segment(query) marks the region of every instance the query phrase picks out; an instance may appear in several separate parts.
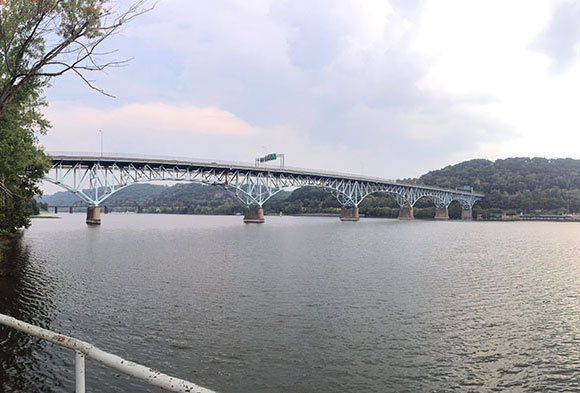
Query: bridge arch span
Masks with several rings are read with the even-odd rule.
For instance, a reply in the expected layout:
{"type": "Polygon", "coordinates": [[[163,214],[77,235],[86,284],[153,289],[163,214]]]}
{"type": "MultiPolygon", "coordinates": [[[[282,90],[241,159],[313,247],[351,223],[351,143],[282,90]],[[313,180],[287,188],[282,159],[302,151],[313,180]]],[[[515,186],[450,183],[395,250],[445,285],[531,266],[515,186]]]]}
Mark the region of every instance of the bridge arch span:
{"type": "Polygon", "coordinates": [[[412,208],[420,198],[431,197],[437,201],[446,201],[456,199],[467,205],[473,206],[474,198],[483,198],[481,194],[399,182],[353,175],[294,168],[264,168],[249,164],[195,160],[173,159],[154,157],[134,157],[118,155],[104,157],[94,154],[52,154],[52,167],[46,180],[72,192],[95,208],[119,191],[133,184],[158,181],[183,181],[222,186],[231,191],[251,210],[257,210],[259,220],[250,222],[263,222],[263,213],[258,212],[267,201],[285,188],[312,186],[329,190],[337,199],[347,214],[348,221],[358,221],[358,205],[370,194],[380,192],[394,194],[403,212],[406,208],[411,216],[402,218],[412,218],[412,208]]]}

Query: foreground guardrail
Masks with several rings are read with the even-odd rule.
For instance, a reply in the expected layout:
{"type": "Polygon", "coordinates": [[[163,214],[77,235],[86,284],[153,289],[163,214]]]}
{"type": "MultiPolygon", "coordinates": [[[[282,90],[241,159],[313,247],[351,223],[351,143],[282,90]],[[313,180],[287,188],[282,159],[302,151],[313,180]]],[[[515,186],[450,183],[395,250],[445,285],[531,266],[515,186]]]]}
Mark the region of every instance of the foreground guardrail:
{"type": "Polygon", "coordinates": [[[199,386],[193,383],[167,375],[150,368],[122,358],[118,356],[104,351],[86,342],[50,331],[27,323],[6,315],[0,313],[0,324],[4,325],[64,347],[71,349],[75,351],[75,379],[76,393],[85,393],[85,357],[88,357],[116,370],[136,378],[142,380],[151,385],[175,392],[204,393],[216,393],[213,391],[199,386]]]}

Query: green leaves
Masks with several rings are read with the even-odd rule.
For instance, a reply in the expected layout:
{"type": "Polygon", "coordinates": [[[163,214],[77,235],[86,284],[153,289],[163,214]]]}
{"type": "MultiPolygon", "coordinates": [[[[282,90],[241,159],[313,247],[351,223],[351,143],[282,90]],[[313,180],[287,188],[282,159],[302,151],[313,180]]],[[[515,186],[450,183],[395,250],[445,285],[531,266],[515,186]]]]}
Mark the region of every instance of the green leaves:
{"type": "Polygon", "coordinates": [[[60,15],[59,34],[65,38],[73,38],[83,31],[87,38],[94,38],[102,34],[99,29],[101,26],[101,17],[108,13],[104,6],[105,0],[69,0],[59,2],[55,11],[60,15]]]}
{"type": "Polygon", "coordinates": [[[21,117],[6,116],[0,120],[0,232],[12,232],[21,227],[25,227],[29,225],[30,204],[34,196],[42,193],[38,185],[49,165],[49,161],[42,151],[35,145],[36,137],[34,131],[25,125],[21,117]]]}
{"type": "Polygon", "coordinates": [[[501,159],[494,162],[485,160],[472,160],[427,173],[421,177],[421,182],[430,185],[435,185],[453,188],[465,184],[473,184],[475,191],[486,193],[486,198],[481,201],[481,207],[488,208],[511,209],[517,211],[533,212],[537,211],[552,212],[560,209],[569,212],[580,212],[580,160],[537,158],[513,158],[501,159]]]}

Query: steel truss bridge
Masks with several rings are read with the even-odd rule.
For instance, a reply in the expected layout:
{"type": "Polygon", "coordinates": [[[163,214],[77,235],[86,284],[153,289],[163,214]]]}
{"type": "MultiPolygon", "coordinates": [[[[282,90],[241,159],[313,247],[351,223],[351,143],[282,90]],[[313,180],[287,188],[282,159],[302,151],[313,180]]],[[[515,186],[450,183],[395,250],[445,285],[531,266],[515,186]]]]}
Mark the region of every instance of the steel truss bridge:
{"type": "Polygon", "coordinates": [[[158,181],[183,181],[222,186],[234,193],[239,200],[248,207],[246,217],[253,210],[260,209],[271,198],[285,188],[296,188],[308,186],[322,188],[335,196],[343,208],[343,219],[358,221],[358,206],[366,196],[375,193],[387,193],[393,195],[401,208],[402,218],[412,218],[412,208],[420,198],[430,198],[436,206],[438,218],[448,218],[447,209],[453,200],[459,202],[463,210],[470,213],[475,202],[483,198],[483,194],[466,191],[403,183],[395,181],[354,175],[294,168],[259,167],[251,164],[242,163],[146,156],[130,156],[109,153],[105,156],[94,153],[49,153],[52,159],[52,167],[44,179],[72,192],[93,207],[99,207],[110,197],[119,191],[135,183],[158,181]]]}

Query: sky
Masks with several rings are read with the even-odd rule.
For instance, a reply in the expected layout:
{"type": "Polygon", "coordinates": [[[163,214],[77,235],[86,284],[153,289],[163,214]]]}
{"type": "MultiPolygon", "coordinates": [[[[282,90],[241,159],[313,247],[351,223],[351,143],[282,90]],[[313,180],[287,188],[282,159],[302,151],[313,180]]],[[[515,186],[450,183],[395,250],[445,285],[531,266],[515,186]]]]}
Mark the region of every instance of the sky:
{"type": "MultiPolygon", "coordinates": [[[[104,152],[184,157],[249,162],[266,153],[284,153],[287,166],[338,171],[390,179],[416,177],[428,171],[476,158],[494,159],[518,156],[580,159],[580,18],[580,1],[360,0],[159,0],[151,11],[134,20],[104,45],[103,51],[117,50],[106,59],[132,59],[126,66],[88,75],[95,84],[116,97],[111,99],[90,89],[72,74],[55,79],[45,95],[50,104],[45,113],[53,128],[39,140],[48,152],[100,152],[102,135],[104,152]]],[[[121,10],[129,4],[126,0],[116,2],[121,10]]]]}

